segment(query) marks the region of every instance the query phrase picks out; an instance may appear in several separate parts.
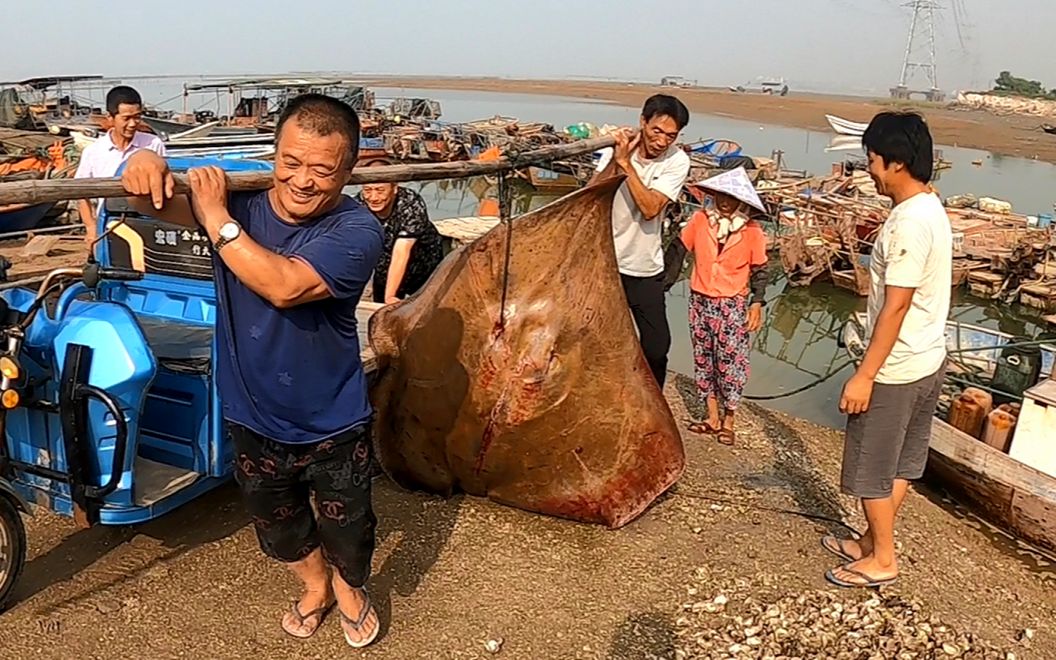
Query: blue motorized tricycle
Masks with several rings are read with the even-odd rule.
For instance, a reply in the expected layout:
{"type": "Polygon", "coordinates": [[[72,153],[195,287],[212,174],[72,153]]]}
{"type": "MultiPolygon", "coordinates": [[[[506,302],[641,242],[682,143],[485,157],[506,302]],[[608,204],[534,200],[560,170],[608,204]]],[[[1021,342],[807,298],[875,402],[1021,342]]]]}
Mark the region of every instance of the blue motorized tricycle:
{"type": "MultiPolygon", "coordinates": [[[[26,537],[22,514],[30,515],[30,503],[73,518],[80,525],[126,525],[155,519],[230,479],[234,459],[223,434],[213,373],[215,304],[210,243],[205,233],[136,214],[122,199],[107,200],[99,212],[100,239],[95,248],[97,261],[51,272],[37,290],[10,288],[0,295],[0,538],[0,612],[8,600],[25,561],[26,537]]],[[[174,172],[196,165],[217,165],[229,171],[270,170],[270,163],[231,160],[169,159],[174,172]]]]}

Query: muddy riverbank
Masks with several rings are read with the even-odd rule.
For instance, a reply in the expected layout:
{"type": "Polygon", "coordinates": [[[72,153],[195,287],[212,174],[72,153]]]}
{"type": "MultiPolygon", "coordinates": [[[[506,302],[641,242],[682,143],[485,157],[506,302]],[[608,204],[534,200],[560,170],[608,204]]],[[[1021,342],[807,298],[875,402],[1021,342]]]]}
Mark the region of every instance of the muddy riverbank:
{"type": "Polygon", "coordinates": [[[495,78],[377,77],[367,83],[376,86],[529,94],[605,101],[638,108],[648,95],[661,91],[677,94],[691,111],[769,124],[824,131],[830,131],[824,114],[831,114],[855,121],[866,121],[878,112],[896,107],[912,107],[925,113],[937,144],[984,150],[1001,155],[1037,159],[1056,164],[1056,137],[1040,131],[1038,117],[1018,116],[1001,116],[978,110],[955,109],[943,104],[913,103],[895,103],[887,99],[795,93],[783,97],[736,93],[716,88],[675,88],[631,83],[546,80],[511,80],[495,78]]]}
{"type": "MultiPolygon", "coordinates": [[[[903,575],[896,585],[883,590],[879,604],[872,593],[837,591],[822,579],[835,560],[818,546],[819,535],[841,527],[838,521],[861,527],[853,502],[837,492],[839,433],[776,413],[749,406],[741,418],[740,446],[730,449],[700,436],[686,436],[688,468],[678,485],[639,520],[617,532],[524,513],[475,498],[445,500],[404,492],[382,478],[376,481],[375,506],[381,521],[371,589],[385,623],[385,637],[360,657],[439,658],[638,658],[727,657],[734,642],[739,657],[760,657],[776,626],[755,633],[760,645],[752,646],[743,630],[763,625],[747,619],[773,608],[805,624],[785,623],[783,630],[806,640],[795,646],[809,658],[812,646],[853,630],[859,615],[916,620],[913,634],[900,623],[868,644],[896,644],[895,637],[918,634],[920,622],[945,632],[932,632],[959,654],[973,646],[967,657],[1056,658],[1056,574],[1051,565],[951,511],[936,493],[911,491],[899,533],[903,575]],[[838,603],[842,612],[856,613],[822,625],[816,616],[838,603]],[[711,613],[705,605],[721,595],[730,602],[711,613]],[[985,645],[999,655],[977,655],[985,645]]],[[[262,558],[246,516],[232,487],[214,493],[156,522],[130,529],[98,528],[77,533],[67,521],[42,512],[30,522],[31,555],[14,607],[0,617],[0,658],[332,658],[347,655],[335,618],[327,621],[314,639],[300,642],[284,636],[277,624],[293,582],[282,568],[262,558]]],[[[675,378],[666,391],[677,418],[686,419],[686,400],[693,404],[685,378],[675,378]]]]}

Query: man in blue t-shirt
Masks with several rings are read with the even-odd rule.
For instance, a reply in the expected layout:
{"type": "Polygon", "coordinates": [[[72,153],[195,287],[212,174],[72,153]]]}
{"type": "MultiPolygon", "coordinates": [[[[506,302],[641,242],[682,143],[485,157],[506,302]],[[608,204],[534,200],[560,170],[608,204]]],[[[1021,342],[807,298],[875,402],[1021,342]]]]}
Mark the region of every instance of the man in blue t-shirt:
{"type": "Polygon", "coordinates": [[[324,95],[306,94],[291,101],[278,122],[273,189],[262,192],[228,194],[225,173],[215,166],[189,170],[190,197],[173,196],[173,179],[164,160],[149,150],[130,157],[122,181],[138,210],[167,221],[203,228],[212,242],[217,299],[216,326],[217,355],[216,378],[227,433],[237,455],[236,474],[264,553],[287,564],[304,583],[303,595],[283,617],[282,628],[289,634],[303,639],[313,634],[336,599],[346,642],[358,648],[374,641],[380,626],[364,587],[370,572],[376,521],[371,505],[372,414],[360,354],[355,309],[383,248],[383,229],[368,209],[342,193],[357,159],[360,119],[348,105],[324,95]]]}

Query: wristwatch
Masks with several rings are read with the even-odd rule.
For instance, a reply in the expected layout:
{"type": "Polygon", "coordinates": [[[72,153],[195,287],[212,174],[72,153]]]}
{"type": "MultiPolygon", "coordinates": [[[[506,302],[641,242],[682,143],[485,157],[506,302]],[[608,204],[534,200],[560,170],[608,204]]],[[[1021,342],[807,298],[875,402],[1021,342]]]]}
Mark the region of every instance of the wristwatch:
{"type": "Polygon", "coordinates": [[[214,252],[219,252],[226,244],[231,242],[239,237],[242,230],[239,224],[234,221],[229,221],[220,226],[218,232],[219,236],[218,240],[214,243],[214,252]]]}

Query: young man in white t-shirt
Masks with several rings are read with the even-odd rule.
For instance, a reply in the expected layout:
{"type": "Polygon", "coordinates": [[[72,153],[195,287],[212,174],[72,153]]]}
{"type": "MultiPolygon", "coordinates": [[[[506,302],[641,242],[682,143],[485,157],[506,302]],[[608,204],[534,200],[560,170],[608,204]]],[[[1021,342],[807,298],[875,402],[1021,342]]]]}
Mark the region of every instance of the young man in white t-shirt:
{"type": "Polygon", "coordinates": [[[663,212],[669,202],[676,200],[688,176],[690,165],[689,156],[674,144],[683,128],[688,124],[689,112],[677,98],[659,93],[649,98],[643,106],[638,131],[624,130],[616,132],[616,147],[603,150],[592,183],[622,174],[627,177],[616,193],[612,208],[612,218],[616,256],[626,297],[639,332],[641,348],[649,367],[661,389],[664,384],[671,339],[664,294],[664,264],[662,240],[663,212]]]}
{"type": "Polygon", "coordinates": [[[869,527],[858,541],[825,536],[821,545],[848,562],[825,575],[832,583],[848,587],[870,587],[893,582],[898,574],[893,537],[895,520],[911,480],[919,479],[925,470],[932,420],[945,372],[946,353],[945,326],[951,302],[952,230],[945,209],[928,184],[933,172],[933,143],[925,121],[917,114],[883,113],[875,117],[862,138],[869,160],[869,173],[880,193],[891,198],[895,205],[875,241],[871,259],[867,333],[870,338],[865,356],[843,390],[839,408],[848,415],[840,489],[861,499],[869,527]]]}

